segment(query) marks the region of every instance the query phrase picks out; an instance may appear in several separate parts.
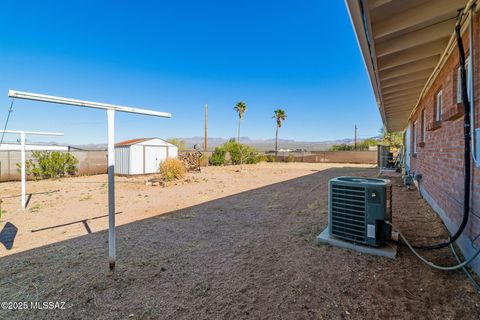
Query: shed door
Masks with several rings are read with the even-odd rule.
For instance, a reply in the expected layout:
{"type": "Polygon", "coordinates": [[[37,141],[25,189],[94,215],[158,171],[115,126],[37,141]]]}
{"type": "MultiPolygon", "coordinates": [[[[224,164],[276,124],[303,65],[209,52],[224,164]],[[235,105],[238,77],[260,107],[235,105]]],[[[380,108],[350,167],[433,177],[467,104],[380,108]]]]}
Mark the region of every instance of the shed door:
{"type": "Polygon", "coordinates": [[[161,162],[165,160],[167,156],[167,152],[166,147],[158,146],[145,146],[144,163],[144,172],[147,173],[154,173],[159,172],[159,167],[161,162]]]}

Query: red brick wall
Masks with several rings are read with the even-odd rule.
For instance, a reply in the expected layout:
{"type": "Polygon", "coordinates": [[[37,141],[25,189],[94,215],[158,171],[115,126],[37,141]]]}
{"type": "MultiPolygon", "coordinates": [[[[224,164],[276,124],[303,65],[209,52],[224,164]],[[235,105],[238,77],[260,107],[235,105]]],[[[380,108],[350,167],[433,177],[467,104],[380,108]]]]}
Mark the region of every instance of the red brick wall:
{"type": "MultiPolygon", "coordinates": [[[[464,146],[463,115],[452,121],[442,121],[438,129],[426,132],[425,146],[417,146],[417,153],[411,157],[411,171],[422,175],[421,183],[426,191],[456,225],[460,224],[463,214],[464,176],[464,146]]],[[[441,89],[443,93],[443,115],[456,107],[456,92],[457,70],[459,63],[458,51],[456,48],[442,69],[411,119],[412,124],[418,119],[417,142],[421,142],[421,119],[422,109],[425,113],[427,127],[434,119],[435,94],[441,89]]],[[[468,236],[472,237],[480,233],[480,168],[476,168],[472,161],[473,182],[471,219],[466,230],[468,236]]],[[[474,78],[476,121],[476,127],[480,126],[480,82],[479,27],[478,16],[474,26],[474,78]]],[[[468,50],[468,34],[464,34],[465,50],[468,50]]]]}

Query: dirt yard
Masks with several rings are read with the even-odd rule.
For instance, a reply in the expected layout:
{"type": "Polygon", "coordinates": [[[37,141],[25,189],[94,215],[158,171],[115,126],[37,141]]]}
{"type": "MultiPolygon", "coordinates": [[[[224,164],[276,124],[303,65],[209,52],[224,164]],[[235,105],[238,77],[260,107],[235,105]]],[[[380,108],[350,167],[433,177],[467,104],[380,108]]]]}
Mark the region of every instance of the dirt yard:
{"type": "MultiPolygon", "coordinates": [[[[26,302],[65,302],[65,310],[0,310],[0,319],[259,319],[383,319],[387,318],[476,319],[480,318],[480,299],[461,271],[447,273],[430,269],[415,258],[406,247],[400,246],[398,259],[394,260],[366,255],[324,245],[315,246],[315,238],[327,224],[327,180],[338,175],[376,176],[376,169],[358,165],[294,164],[279,163],[246,166],[238,173],[239,167],[207,168],[201,173],[190,175],[186,182],[164,188],[144,185],[145,177],[117,178],[117,240],[118,252],[117,269],[114,274],[109,273],[107,260],[106,175],[27,183],[28,192],[33,193],[26,211],[20,210],[19,182],[2,183],[2,227],[9,223],[19,229],[10,251],[0,245],[0,301],[26,302]]],[[[413,242],[435,242],[445,236],[442,225],[430,208],[415,192],[406,190],[394,179],[394,221],[413,242]]],[[[455,263],[448,249],[426,254],[437,263],[451,264],[455,263]]]]}

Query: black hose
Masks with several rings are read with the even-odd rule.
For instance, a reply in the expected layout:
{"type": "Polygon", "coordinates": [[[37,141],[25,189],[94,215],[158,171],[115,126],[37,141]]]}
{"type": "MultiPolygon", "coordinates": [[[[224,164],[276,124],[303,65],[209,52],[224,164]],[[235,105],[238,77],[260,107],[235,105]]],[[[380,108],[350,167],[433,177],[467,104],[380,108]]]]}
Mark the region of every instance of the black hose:
{"type": "Polygon", "coordinates": [[[446,242],[425,246],[413,246],[414,248],[430,250],[442,248],[446,247],[455,242],[463,232],[468,222],[469,217],[470,205],[471,172],[471,150],[470,145],[471,143],[470,103],[467,90],[467,83],[465,65],[465,53],[461,33],[461,27],[460,23],[461,17],[460,12],[455,29],[457,46],[459,51],[462,95],[462,100],[464,107],[464,168],[464,212],[462,221],[456,233],[450,237],[450,239],[446,242]]]}

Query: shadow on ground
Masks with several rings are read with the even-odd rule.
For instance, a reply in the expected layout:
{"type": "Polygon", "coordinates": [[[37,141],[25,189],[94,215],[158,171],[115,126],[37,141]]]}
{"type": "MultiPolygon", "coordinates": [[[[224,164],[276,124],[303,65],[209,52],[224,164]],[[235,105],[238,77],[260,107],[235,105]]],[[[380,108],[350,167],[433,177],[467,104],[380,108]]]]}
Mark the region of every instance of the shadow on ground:
{"type": "MultiPolygon", "coordinates": [[[[375,257],[328,246],[316,246],[314,240],[327,223],[327,183],[330,178],[341,175],[375,176],[375,169],[333,168],[305,176],[219,199],[119,227],[117,235],[118,258],[116,274],[107,273],[107,233],[103,231],[5,257],[0,259],[0,295],[3,301],[66,301],[67,310],[52,310],[0,311],[3,318],[70,319],[246,319],[268,318],[289,319],[326,319],[443,318],[474,319],[480,316],[480,298],[469,290],[469,285],[461,272],[446,273],[430,269],[419,262],[403,247],[397,260],[375,257]]],[[[408,215],[417,214],[420,205],[430,226],[435,216],[415,192],[404,191],[396,181],[394,188],[394,215],[402,216],[400,227],[408,225],[408,215]]],[[[430,257],[441,263],[454,263],[447,251],[441,251],[430,257]]]]}
{"type": "Polygon", "coordinates": [[[7,222],[3,227],[1,231],[0,232],[0,243],[3,244],[6,249],[9,250],[12,248],[15,240],[16,235],[18,230],[16,226],[9,222],[7,222]]]}

